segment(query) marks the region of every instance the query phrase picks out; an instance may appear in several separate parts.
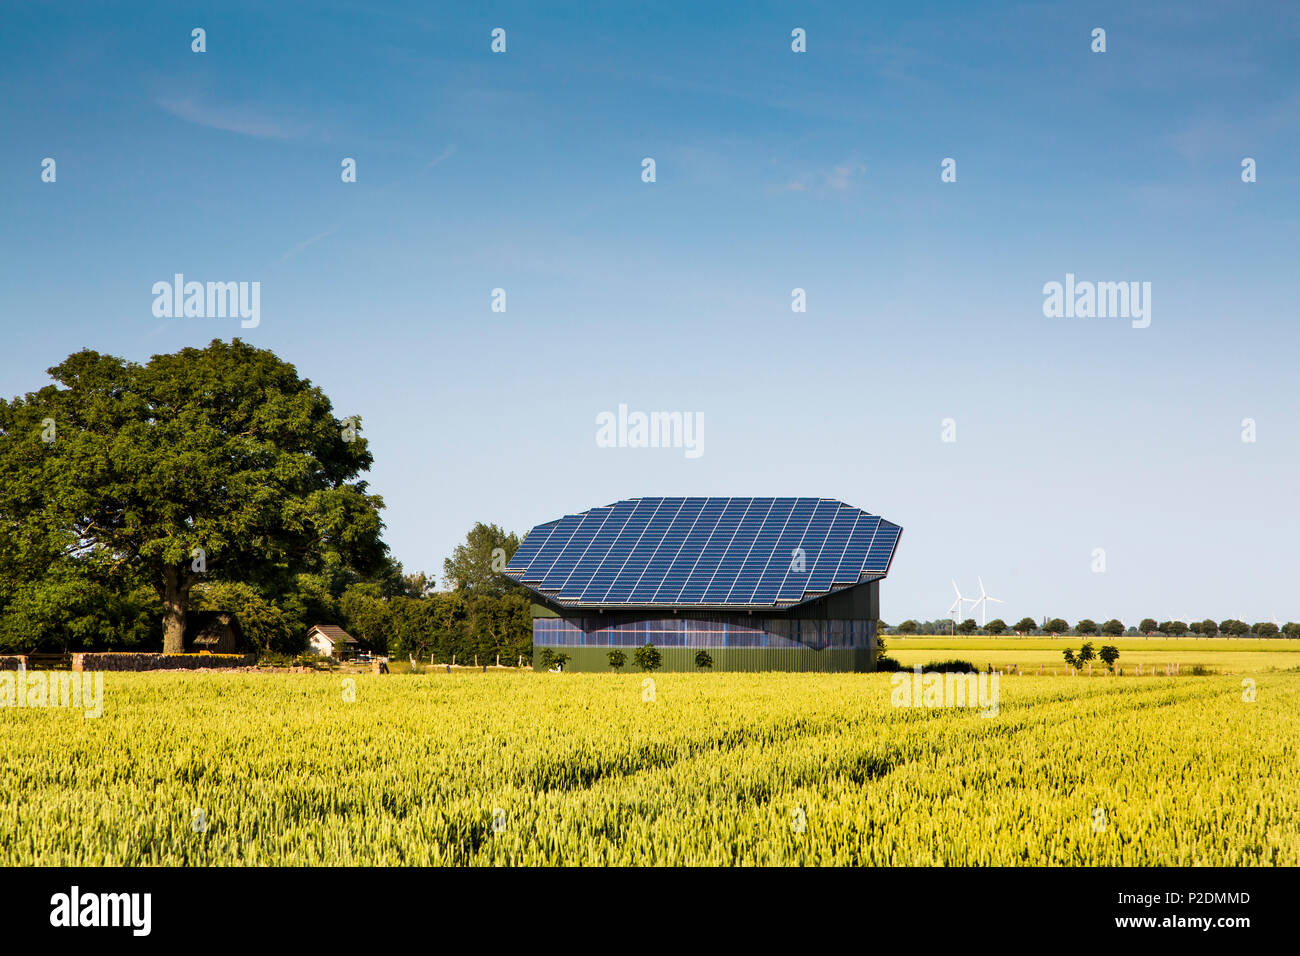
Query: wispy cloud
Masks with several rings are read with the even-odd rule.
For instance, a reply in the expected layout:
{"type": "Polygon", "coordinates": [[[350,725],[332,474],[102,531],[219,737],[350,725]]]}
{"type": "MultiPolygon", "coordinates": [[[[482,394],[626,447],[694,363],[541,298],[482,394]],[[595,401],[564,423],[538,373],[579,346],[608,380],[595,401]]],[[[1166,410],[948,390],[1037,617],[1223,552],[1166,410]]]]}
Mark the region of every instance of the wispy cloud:
{"type": "Polygon", "coordinates": [[[835,165],[828,170],[813,171],[784,182],[769,185],[766,190],[770,193],[796,192],[841,193],[849,191],[866,173],[866,166],[857,162],[846,162],[835,165]]]}
{"type": "Polygon", "coordinates": [[[279,261],[283,263],[295,256],[311,245],[332,235],[339,230],[336,225],[327,231],[309,238],[297,244],[291,248],[283,255],[279,261]]]}
{"type": "Polygon", "coordinates": [[[222,106],[202,103],[190,97],[183,99],[159,99],[156,104],[167,112],[185,121],[209,128],[260,138],[284,140],[297,138],[304,134],[305,128],[298,124],[289,123],[269,117],[254,110],[238,106],[222,106]]]}
{"type": "Polygon", "coordinates": [[[436,157],[426,165],[425,169],[433,168],[452,156],[456,151],[456,146],[453,144],[447,147],[440,155],[436,157]]]}
{"type": "Polygon", "coordinates": [[[849,188],[856,177],[864,175],[866,171],[865,165],[858,163],[836,165],[829,173],[824,175],[824,181],[827,188],[837,191],[843,191],[849,188]]]}

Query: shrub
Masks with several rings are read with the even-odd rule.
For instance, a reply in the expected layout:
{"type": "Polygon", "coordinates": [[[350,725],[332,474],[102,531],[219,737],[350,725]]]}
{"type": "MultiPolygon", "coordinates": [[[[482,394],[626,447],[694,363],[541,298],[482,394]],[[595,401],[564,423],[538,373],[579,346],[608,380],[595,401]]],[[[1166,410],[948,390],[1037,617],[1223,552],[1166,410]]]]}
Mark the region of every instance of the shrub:
{"type": "Polygon", "coordinates": [[[637,648],[633,655],[634,662],[644,671],[654,671],[662,665],[662,656],[656,647],[652,644],[645,644],[637,648]]]}
{"type": "Polygon", "coordinates": [[[1108,668],[1113,669],[1120,653],[1117,647],[1113,645],[1102,645],[1098,656],[1108,668]]]}
{"type": "Polygon", "coordinates": [[[713,664],[713,660],[710,654],[705,650],[701,649],[695,656],[694,660],[697,668],[706,669],[711,668],[713,664]]]}
{"type": "Polygon", "coordinates": [[[902,670],[901,664],[894,658],[883,656],[879,656],[876,661],[876,670],[879,672],[896,672],[902,670]]]}
{"type": "Polygon", "coordinates": [[[626,653],[619,649],[610,650],[607,656],[609,666],[616,670],[620,669],[626,664],[626,653]]]}
{"type": "Polygon", "coordinates": [[[979,671],[971,662],[958,659],[951,659],[946,661],[931,662],[925,666],[924,670],[948,673],[975,673],[979,671]]]}
{"type": "Polygon", "coordinates": [[[541,652],[539,662],[542,669],[549,670],[553,665],[555,658],[555,652],[549,647],[544,647],[541,652]]]}
{"type": "Polygon", "coordinates": [[[566,653],[558,653],[552,655],[551,662],[551,667],[558,667],[562,670],[569,660],[571,656],[566,653]]]}
{"type": "Polygon", "coordinates": [[[1062,653],[1065,661],[1067,665],[1073,668],[1076,668],[1080,666],[1080,662],[1076,659],[1073,649],[1069,648],[1065,648],[1062,653]]]}

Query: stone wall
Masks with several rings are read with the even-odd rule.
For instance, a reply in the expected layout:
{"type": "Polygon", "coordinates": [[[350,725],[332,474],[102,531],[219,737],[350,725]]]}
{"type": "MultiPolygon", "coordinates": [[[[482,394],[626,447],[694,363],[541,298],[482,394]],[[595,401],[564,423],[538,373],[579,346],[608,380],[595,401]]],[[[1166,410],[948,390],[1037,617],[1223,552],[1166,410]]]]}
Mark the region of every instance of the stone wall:
{"type": "Polygon", "coordinates": [[[222,654],[177,654],[118,652],[84,652],[73,654],[72,671],[136,671],[159,670],[186,670],[253,666],[256,662],[256,655],[222,654]]]}

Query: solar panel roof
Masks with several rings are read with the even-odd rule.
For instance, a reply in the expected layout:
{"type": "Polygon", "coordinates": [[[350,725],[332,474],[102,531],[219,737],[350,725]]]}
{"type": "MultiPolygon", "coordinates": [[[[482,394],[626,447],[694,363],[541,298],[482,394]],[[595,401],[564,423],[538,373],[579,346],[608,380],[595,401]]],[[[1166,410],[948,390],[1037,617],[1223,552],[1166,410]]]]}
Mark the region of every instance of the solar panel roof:
{"type": "Polygon", "coordinates": [[[801,498],[656,497],[628,499],[542,524],[531,530],[509,562],[504,574],[553,601],[570,606],[685,606],[738,608],[783,607],[887,575],[902,527],[833,499],[801,498]]]}

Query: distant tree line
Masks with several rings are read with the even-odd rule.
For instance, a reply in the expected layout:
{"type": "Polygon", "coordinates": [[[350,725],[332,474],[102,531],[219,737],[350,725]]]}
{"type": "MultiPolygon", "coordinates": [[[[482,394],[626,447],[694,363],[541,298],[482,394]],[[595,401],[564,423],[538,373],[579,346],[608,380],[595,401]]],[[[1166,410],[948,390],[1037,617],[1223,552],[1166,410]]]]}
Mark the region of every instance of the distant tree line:
{"type": "MultiPolygon", "coordinates": [[[[1161,636],[1173,637],[1190,634],[1200,637],[1228,636],[1237,637],[1252,635],[1259,637],[1300,637],[1300,623],[1291,622],[1281,626],[1271,622],[1258,622],[1252,625],[1233,619],[1216,622],[1210,619],[1198,622],[1165,621],[1159,622],[1152,618],[1143,619],[1137,627],[1127,627],[1115,618],[1100,624],[1090,619],[1082,619],[1072,626],[1062,618],[1044,618],[1041,622],[1025,617],[1011,626],[999,618],[990,621],[982,627],[971,617],[955,625],[955,633],[997,635],[1012,633],[1022,636],[1063,636],[1067,635],[1092,636],[1161,636]]],[[[950,619],[923,621],[909,619],[892,628],[880,622],[882,632],[901,635],[916,634],[941,634],[953,632],[954,626],[950,619]]]]}

